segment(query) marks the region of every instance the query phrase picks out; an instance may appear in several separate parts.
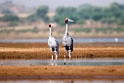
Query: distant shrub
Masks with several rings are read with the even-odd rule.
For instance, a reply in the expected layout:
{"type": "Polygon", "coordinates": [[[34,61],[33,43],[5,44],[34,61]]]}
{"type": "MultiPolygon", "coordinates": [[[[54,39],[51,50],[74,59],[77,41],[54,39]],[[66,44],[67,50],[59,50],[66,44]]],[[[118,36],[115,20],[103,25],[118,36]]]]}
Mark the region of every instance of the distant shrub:
{"type": "Polygon", "coordinates": [[[1,20],[6,21],[19,21],[19,17],[17,15],[11,14],[5,14],[3,18],[1,18],[1,20]]]}
{"type": "Polygon", "coordinates": [[[124,31],[124,28],[120,27],[113,28],[111,27],[106,28],[100,27],[102,28],[95,28],[96,33],[103,32],[101,33],[105,33],[110,32],[110,33],[115,32],[120,33],[124,31]]]}
{"type": "Polygon", "coordinates": [[[80,20],[77,21],[78,24],[85,24],[85,21],[80,19],[80,20]]]}
{"type": "Polygon", "coordinates": [[[50,20],[48,16],[44,16],[44,18],[42,18],[47,24],[50,20]]]}
{"type": "Polygon", "coordinates": [[[10,26],[18,26],[18,23],[16,22],[11,22],[7,25],[10,26]]]}
{"type": "Polygon", "coordinates": [[[36,14],[31,14],[33,15],[29,15],[27,18],[28,21],[33,22],[37,20],[38,18],[36,14]]]}
{"type": "Polygon", "coordinates": [[[34,29],[24,29],[15,31],[16,34],[20,33],[24,33],[29,32],[35,33],[39,32],[39,29],[36,27],[32,28],[34,29]]]}
{"type": "Polygon", "coordinates": [[[115,31],[118,33],[120,33],[124,31],[124,28],[120,27],[116,27],[118,28],[114,28],[114,32],[115,31]]]}
{"type": "Polygon", "coordinates": [[[96,33],[102,32],[103,33],[107,33],[107,28],[102,28],[104,27],[100,28],[95,28],[96,33]]]}
{"type": "Polygon", "coordinates": [[[11,29],[9,30],[5,29],[3,30],[1,30],[0,33],[4,33],[9,34],[15,30],[11,29]]]}
{"type": "Polygon", "coordinates": [[[13,14],[13,12],[7,9],[6,9],[1,12],[4,14],[13,14]]]}
{"type": "Polygon", "coordinates": [[[84,28],[80,27],[82,28],[75,28],[74,31],[77,32],[81,32],[90,33],[91,32],[91,28],[84,28]]]}
{"type": "Polygon", "coordinates": [[[38,31],[40,30],[36,27],[34,27],[31,31],[31,32],[36,33],[40,32],[38,31]]]}
{"type": "Polygon", "coordinates": [[[49,12],[49,7],[45,5],[40,6],[36,11],[36,14],[38,18],[42,18],[44,22],[47,22],[45,23],[49,22],[49,17],[47,16],[48,10],[49,12]]]}

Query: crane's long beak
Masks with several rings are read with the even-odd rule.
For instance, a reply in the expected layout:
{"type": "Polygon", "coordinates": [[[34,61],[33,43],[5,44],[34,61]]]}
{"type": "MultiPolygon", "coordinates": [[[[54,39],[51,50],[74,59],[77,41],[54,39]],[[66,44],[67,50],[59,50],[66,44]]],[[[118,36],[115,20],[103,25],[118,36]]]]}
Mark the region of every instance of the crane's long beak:
{"type": "Polygon", "coordinates": [[[68,21],[73,22],[75,22],[73,20],[69,19],[68,20],[68,21]]]}
{"type": "Polygon", "coordinates": [[[51,23],[50,22],[51,26],[55,26],[54,27],[57,25],[51,23]]]}

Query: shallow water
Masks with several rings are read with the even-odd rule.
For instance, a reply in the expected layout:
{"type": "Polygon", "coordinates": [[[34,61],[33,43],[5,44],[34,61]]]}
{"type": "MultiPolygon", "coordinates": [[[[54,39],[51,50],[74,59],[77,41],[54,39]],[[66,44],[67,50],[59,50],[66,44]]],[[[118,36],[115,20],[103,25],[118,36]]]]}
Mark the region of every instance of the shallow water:
{"type": "Polygon", "coordinates": [[[71,79],[73,80],[12,80],[0,81],[0,83],[124,83],[124,80],[113,80],[115,79],[107,80],[84,80],[86,79],[82,80],[75,80],[71,79]]]}
{"type": "MultiPolygon", "coordinates": [[[[55,80],[51,79],[53,80],[47,79],[49,80],[43,80],[42,77],[40,81],[40,79],[38,80],[39,79],[31,80],[21,80],[17,79],[13,80],[0,80],[0,83],[124,83],[124,79],[122,78],[116,77],[116,78],[114,77],[110,78],[112,77],[107,78],[109,77],[100,77],[100,78],[99,80],[99,76],[97,80],[96,78],[98,77],[95,78],[96,77],[87,79],[89,78],[78,79],[80,80],[76,79],[77,80],[73,79],[66,79],[66,80],[62,78],[59,78],[59,80],[55,80]]],[[[84,66],[84,65],[89,66],[100,66],[98,65],[102,66],[117,65],[124,65],[124,59],[122,58],[116,58],[118,59],[112,58],[114,59],[110,58],[99,58],[89,59],[85,58],[87,59],[73,59],[70,61],[71,65],[75,65],[75,66],[79,65],[84,66]]],[[[50,60],[0,60],[0,64],[5,65],[21,65],[19,66],[26,65],[52,65],[52,61],[50,60]]],[[[56,60],[58,61],[53,61],[53,64],[60,65],[64,65],[64,60],[56,60]]],[[[70,65],[68,60],[66,60],[66,62],[67,64],[65,65],[70,65]]]]}
{"type": "Polygon", "coordinates": [[[53,60],[55,61],[49,60],[0,60],[0,64],[3,65],[18,65],[22,66],[27,65],[67,65],[82,66],[104,66],[119,65],[124,65],[124,58],[120,58],[114,59],[116,58],[111,59],[107,58],[94,58],[92,59],[77,59],[67,60],[69,59],[64,60],[60,59],[62,60],[58,59],[57,61],[53,60]]]}
{"type": "MultiPolygon", "coordinates": [[[[74,42],[85,42],[83,43],[88,42],[86,43],[91,42],[124,42],[124,38],[73,38],[74,42]]],[[[22,42],[33,42],[31,43],[36,42],[46,42],[49,40],[47,39],[4,39],[0,40],[0,42],[17,42],[15,43],[22,42]]],[[[60,39],[56,39],[60,42],[63,40],[59,38],[60,39]]]]}

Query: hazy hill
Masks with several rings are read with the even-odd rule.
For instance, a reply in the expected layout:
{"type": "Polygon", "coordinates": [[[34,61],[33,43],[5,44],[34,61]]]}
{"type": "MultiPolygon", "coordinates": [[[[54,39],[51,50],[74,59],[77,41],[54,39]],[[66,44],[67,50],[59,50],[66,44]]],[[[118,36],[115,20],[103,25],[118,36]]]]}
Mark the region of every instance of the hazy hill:
{"type": "Polygon", "coordinates": [[[11,1],[7,1],[5,2],[0,4],[0,12],[3,13],[9,11],[16,14],[21,13],[30,13],[35,11],[37,9],[35,8],[29,8],[22,5],[15,4],[11,1]]]}

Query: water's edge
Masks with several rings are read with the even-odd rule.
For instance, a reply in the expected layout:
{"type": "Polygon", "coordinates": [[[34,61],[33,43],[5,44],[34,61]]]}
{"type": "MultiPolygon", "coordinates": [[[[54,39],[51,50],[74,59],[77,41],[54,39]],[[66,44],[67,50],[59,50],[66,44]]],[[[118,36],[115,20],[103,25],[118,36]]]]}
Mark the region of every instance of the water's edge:
{"type": "MultiPolygon", "coordinates": [[[[83,43],[87,42],[91,43],[92,42],[124,42],[124,38],[123,37],[121,38],[73,38],[74,42],[85,42],[83,43]]],[[[42,39],[0,39],[0,42],[7,42],[5,43],[11,42],[18,43],[21,42],[19,43],[24,42],[29,42],[27,43],[31,42],[29,43],[38,42],[48,42],[48,39],[46,38],[42,39]]],[[[61,38],[57,38],[57,39],[60,43],[62,40],[61,38]]]]}
{"type": "Polygon", "coordinates": [[[21,79],[78,79],[91,78],[97,78],[95,79],[100,78],[108,79],[112,78],[119,79],[123,79],[124,77],[124,76],[62,76],[64,75],[60,76],[56,75],[58,76],[0,76],[0,80],[2,80],[7,79],[5,80],[18,79],[16,80],[21,79]]]}

